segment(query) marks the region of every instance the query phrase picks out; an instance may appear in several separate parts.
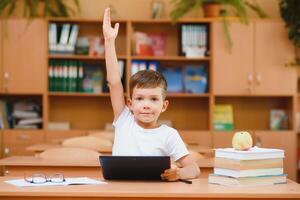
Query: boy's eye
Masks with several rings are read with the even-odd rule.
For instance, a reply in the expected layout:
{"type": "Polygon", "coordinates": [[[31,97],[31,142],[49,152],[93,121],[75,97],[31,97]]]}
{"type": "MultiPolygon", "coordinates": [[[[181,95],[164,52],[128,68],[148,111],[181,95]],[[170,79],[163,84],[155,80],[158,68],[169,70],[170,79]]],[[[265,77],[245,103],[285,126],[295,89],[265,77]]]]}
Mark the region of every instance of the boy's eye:
{"type": "Polygon", "coordinates": [[[141,97],[137,97],[136,100],[140,101],[140,100],[144,99],[141,97]]]}
{"type": "Polygon", "coordinates": [[[159,99],[157,98],[151,98],[152,101],[157,101],[159,99]]]}

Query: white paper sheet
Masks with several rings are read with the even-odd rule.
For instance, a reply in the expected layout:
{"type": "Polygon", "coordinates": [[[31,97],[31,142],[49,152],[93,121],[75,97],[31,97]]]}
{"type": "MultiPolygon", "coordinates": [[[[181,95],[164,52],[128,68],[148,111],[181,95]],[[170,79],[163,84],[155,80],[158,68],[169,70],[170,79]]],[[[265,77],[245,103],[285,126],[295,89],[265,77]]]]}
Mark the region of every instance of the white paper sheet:
{"type": "Polygon", "coordinates": [[[29,186],[37,186],[35,187],[44,186],[55,186],[62,185],[60,186],[71,185],[92,185],[107,184],[106,182],[89,178],[87,177],[79,177],[77,178],[66,178],[65,177],[66,181],[59,183],[48,182],[40,184],[34,183],[30,183],[26,181],[23,179],[17,179],[5,181],[7,183],[16,186],[20,187],[29,186]]]}

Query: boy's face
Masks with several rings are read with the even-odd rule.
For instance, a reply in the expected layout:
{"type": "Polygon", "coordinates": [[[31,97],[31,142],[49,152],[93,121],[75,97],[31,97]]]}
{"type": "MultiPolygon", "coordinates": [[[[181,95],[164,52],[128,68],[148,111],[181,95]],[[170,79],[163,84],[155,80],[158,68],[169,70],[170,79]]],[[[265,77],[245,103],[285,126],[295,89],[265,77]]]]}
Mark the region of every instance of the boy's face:
{"type": "Polygon", "coordinates": [[[153,128],[157,127],[157,121],[161,113],[165,111],[167,108],[169,102],[168,101],[163,99],[162,93],[162,89],[161,87],[151,88],[140,88],[135,87],[133,90],[132,94],[132,98],[128,100],[128,105],[130,109],[133,113],[136,121],[138,124],[144,128],[153,128]]]}

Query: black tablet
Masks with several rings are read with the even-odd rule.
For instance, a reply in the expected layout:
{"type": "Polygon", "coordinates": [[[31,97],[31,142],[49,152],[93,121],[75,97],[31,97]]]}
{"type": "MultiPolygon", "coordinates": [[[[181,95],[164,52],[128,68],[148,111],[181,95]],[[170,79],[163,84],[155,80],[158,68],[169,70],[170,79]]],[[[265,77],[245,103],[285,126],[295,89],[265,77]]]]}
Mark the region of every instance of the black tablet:
{"type": "Polygon", "coordinates": [[[100,156],[99,158],[102,169],[103,176],[105,179],[112,180],[161,180],[160,176],[165,170],[170,168],[170,156],[100,156]]]}

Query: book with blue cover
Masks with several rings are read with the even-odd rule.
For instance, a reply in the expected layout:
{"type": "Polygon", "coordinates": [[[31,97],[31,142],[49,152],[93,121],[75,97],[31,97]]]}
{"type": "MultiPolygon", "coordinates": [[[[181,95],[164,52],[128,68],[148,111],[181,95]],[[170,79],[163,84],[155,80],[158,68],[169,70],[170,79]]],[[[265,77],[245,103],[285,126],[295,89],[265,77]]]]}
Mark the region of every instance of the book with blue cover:
{"type": "Polygon", "coordinates": [[[167,92],[174,93],[179,92],[183,92],[183,85],[182,68],[180,67],[165,67],[160,69],[167,82],[168,86],[167,92]]]}
{"type": "Polygon", "coordinates": [[[185,91],[187,93],[203,93],[207,92],[207,73],[204,66],[197,66],[187,65],[185,71],[184,79],[185,91]]]}

